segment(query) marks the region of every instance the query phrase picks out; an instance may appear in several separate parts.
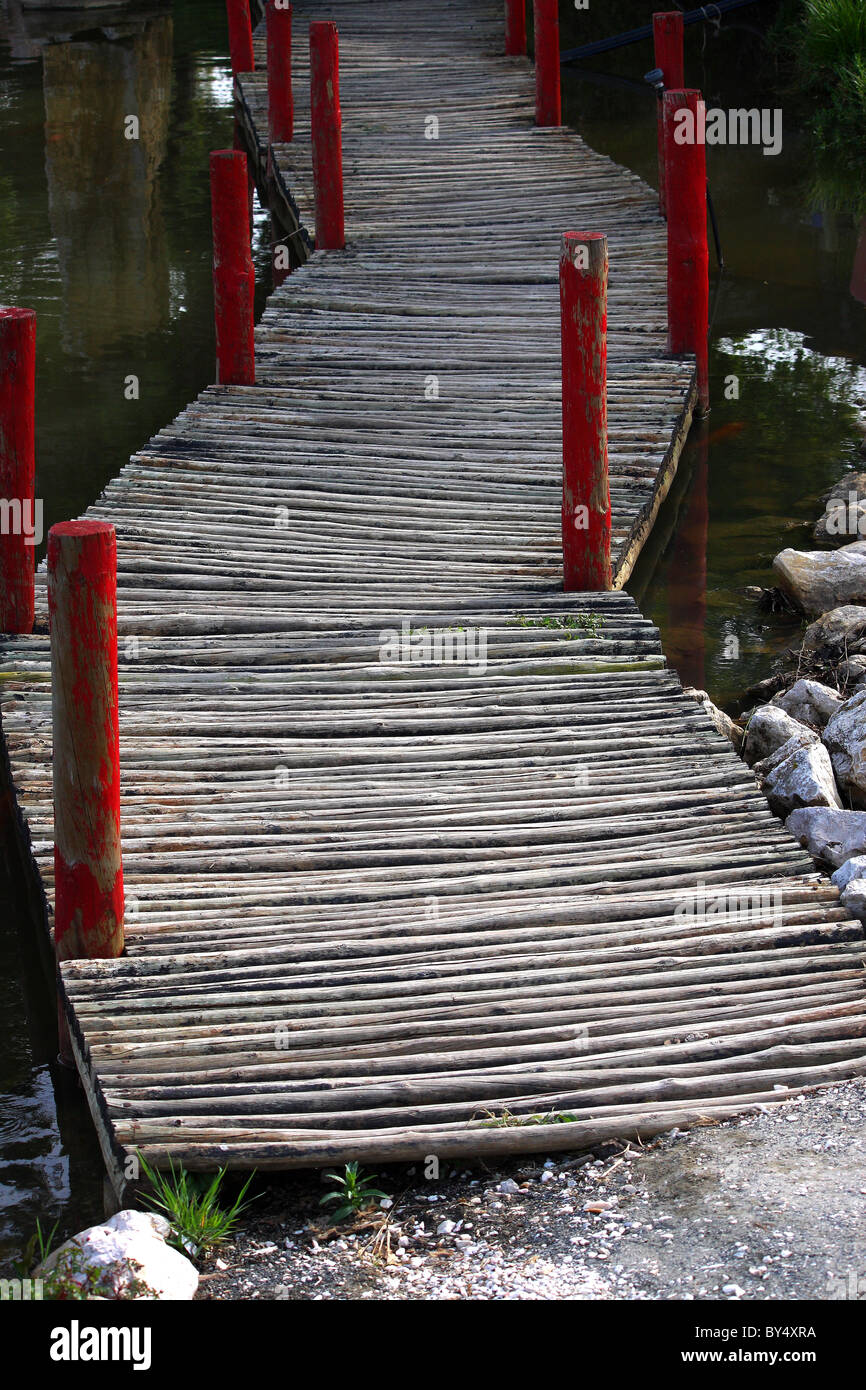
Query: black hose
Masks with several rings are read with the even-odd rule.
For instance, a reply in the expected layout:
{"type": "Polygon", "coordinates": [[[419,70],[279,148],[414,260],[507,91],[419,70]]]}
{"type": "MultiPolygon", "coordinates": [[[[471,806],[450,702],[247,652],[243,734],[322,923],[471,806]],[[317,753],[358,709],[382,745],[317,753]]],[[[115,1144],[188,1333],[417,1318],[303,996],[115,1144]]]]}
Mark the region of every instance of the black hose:
{"type": "MultiPolygon", "coordinates": [[[[575,62],[605,52],[632,44],[653,37],[652,24],[633,30],[573,49],[562,52],[560,56],[560,63],[575,62]]],[[[683,22],[684,26],[720,19],[726,13],[760,2],[760,0],[717,0],[717,3],[704,5],[683,14],[683,22]]]]}

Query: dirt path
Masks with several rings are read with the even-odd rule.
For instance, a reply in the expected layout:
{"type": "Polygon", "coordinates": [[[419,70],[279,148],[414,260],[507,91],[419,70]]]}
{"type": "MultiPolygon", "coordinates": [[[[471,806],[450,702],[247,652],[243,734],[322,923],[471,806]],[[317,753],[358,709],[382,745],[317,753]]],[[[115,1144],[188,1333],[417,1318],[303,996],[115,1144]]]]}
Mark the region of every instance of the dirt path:
{"type": "Polygon", "coordinates": [[[536,1159],[457,1171],[445,1162],[438,1181],[406,1166],[378,1170],[377,1185],[393,1196],[393,1206],[332,1227],[319,1200],[333,1185],[306,1173],[273,1183],[255,1205],[237,1242],[205,1267],[199,1297],[209,1299],[731,1299],[782,1300],[866,1297],[866,1081],[860,1078],[721,1125],[665,1135],[643,1147],[616,1147],[563,1159],[536,1159]]]}

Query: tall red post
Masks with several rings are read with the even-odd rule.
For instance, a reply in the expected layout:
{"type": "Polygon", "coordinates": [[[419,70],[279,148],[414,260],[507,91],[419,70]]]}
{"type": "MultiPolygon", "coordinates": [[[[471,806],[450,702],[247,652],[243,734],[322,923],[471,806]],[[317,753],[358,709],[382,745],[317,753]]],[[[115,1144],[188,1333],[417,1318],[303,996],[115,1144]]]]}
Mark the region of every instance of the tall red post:
{"type": "Polygon", "coordinates": [[[233,74],[252,72],[255,68],[251,17],[249,0],[226,0],[230,55],[233,74]]]}
{"type": "Polygon", "coordinates": [[[266,15],[269,140],[272,144],[287,143],[293,140],[293,103],[291,61],[292,12],[291,0],[268,0],[266,15]]]}
{"type": "MultiPolygon", "coordinates": [[[[681,90],[684,86],[684,29],[682,11],[654,13],[653,20],[655,66],[662,71],[665,90],[681,90]]],[[[666,216],[664,126],[663,102],[659,101],[657,125],[659,184],[659,206],[662,216],[666,216]]]]}
{"type": "Polygon", "coordinates": [[[527,51],[526,16],[526,0],[505,0],[505,51],[506,55],[516,56],[525,55],[527,51]]]}
{"type": "Polygon", "coordinates": [[[35,470],[35,349],[36,315],[32,309],[4,306],[0,311],[0,634],[31,633],[34,619],[34,561],[36,533],[35,470]]]}
{"type": "MultiPolygon", "coordinates": [[[[114,526],[98,520],[76,520],[52,526],[48,538],[48,593],[52,678],[55,904],[55,948],[58,959],[119,957],[124,947],[124,897],[121,849],[116,586],[116,540],[114,526]]],[[[71,1060],[68,1039],[61,1013],[61,1057],[71,1060]]]]}
{"type": "Polygon", "coordinates": [[[558,0],[534,0],[534,56],[536,79],[536,124],[540,126],[557,126],[561,124],[560,70],[558,0]]]}
{"type": "Polygon", "coordinates": [[[253,385],[255,380],[254,317],[255,273],[251,254],[246,155],[239,151],[221,150],[210,153],[210,168],[213,233],[213,270],[218,384],[253,385]]]}
{"type": "Polygon", "coordinates": [[[705,411],[709,404],[708,365],[709,271],[707,229],[705,133],[705,104],[698,90],[678,90],[665,93],[664,101],[668,264],[668,346],[672,353],[692,352],[696,358],[700,410],[705,411]]]}
{"type": "Polygon", "coordinates": [[[566,591],[592,591],[610,589],[611,516],[608,471],[606,364],[608,250],[606,235],[568,232],[563,237],[560,264],[562,363],[563,476],[562,521],[563,561],[563,586],[566,591]]]}
{"type": "Polygon", "coordinates": [[[343,249],[345,244],[341,125],[338,72],[338,33],[336,24],[329,21],[315,21],[310,24],[310,60],[312,155],[315,201],[316,244],[319,249],[343,249]]]}

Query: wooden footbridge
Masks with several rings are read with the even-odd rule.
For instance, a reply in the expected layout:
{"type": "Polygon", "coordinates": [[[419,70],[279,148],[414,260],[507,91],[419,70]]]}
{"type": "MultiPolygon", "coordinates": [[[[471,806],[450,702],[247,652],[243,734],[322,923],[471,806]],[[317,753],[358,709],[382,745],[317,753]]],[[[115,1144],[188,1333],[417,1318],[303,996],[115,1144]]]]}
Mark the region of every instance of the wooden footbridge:
{"type": "MultiPolygon", "coordinates": [[[[564,128],[535,126],[533,71],[525,58],[502,56],[502,5],[491,0],[295,1],[294,140],[271,149],[274,194],[295,219],[295,271],[271,297],[255,336],[256,385],[211,387],[128,464],[87,515],[117,527],[125,955],[63,962],[62,988],[75,1056],[116,1186],[134,1148],[158,1164],[271,1168],[569,1148],[710,1119],[866,1069],[862,930],[767,807],[751,775],[666,667],[657,632],[621,589],[672,477],[695,402],[694,359],[667,354],[665,227],[654,192],[564,128]],[[608,374],[613,591],[563,593],[559,245],[567,227],[609,235],[608,374]],[[334,18],[339,28],[347,248],[314,252],[306,19],[334,18]]],[[[14,789],[51,920],[54,900],[50,659],[43,574],[38,576],[35,634],[6,639],[0,651],[3,727],[14,789]]],[[[256,71],[237,80],[241,120],[267,177],[265,39],[256,35],[256,71]]]]}

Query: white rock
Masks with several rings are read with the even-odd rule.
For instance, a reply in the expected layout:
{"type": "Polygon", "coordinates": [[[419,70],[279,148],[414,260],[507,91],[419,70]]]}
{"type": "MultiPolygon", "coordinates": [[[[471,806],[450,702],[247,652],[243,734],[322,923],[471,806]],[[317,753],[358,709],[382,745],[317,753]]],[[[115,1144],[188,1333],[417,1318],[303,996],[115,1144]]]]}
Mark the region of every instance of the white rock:
{"type": "Polygon", "coordinates": [[[456,1224],[453,1220],[445,1219],[437,1225],[437,1235],[449,1234],[454,1231],[456,1224]]]}
{"type": "Polygon", "coordinates": [[[818,806],[842,808],[833,773],[833,768],[827,749],[819,742],[803,746],[798,737],[791,739],[753,768],[773,813],[783,817],[799,807],[818,806]]]}
{"type": "Polygon", "coordinates": [[[840,902],[854,915],[866,921],[866,878],[857,878],[850,881],[840,894],[840,902]]]}
{"type": "Polygon", "coordinates": [[[866,805],[866,689],[862,689],[845,701],[839,710],[830,720],[824,732],[823,739],[830,753],[835,774],[840,786],[849,793],[852,803],[861,806],[866,805]]]}
{"type": "Polygon", "coordinates": [[[841,890],[853,879],[866,878],[866,855],[855,855],[844,862],[831,876],[831,880],[841,890]]]}
{"type": "Polygon", "coordinates": [[[502,1181],[498,1184],[497,1190],[502,1193],[508,1193],[510,1194],[517,1193],[521,1190],[518,1185],[513,1179],[509,1178],[502,1181]]]}
{"type": "Polygon", "coordinates": [[[45,1260],[37,1273],[47,1273],[76,1248],[81,1251],[80,1272],[70,1271],[71,1280],[83,1287],[88,1271],[98,1270],[103,1293],[112,1298],[126,1297],[153,1298],[164,1300],[191,1300],[198,1286],[199,1276],[194,1264],[176,1249],[166,1244],[171,1224],[158,1214],[127,1209],[120,1212],[102,1225],[88,1228],[64,1243],[45,1260]],[[146,1286],[148,1291],[132,1295],[127,1292],[135,1279],[146,1286]]]}
{"type": "Polygon", "coordinates": [[[773,567],[781,586],[808,614],[821,615],[842,605],[866,604],[866,541],[857,540],[836,550],[803,552],[788,548],[774,558],[773,567]]]}
{"type": "Polygon", "coordinates": [[[866,852],[866,812],[811,807],[794,810],[787,818],[785,823],[788,830],[814,856],[831,863],[837,867],[853,856],[866,852]]]}
{"type": "Polygon", "coordinates": [[[838,692],[817,681],[805,679],[800,679],[787,691],[774,697],[771,703],[777,705],[803,724],[824,727],[828,721],[844,703],[843,698],[838,692]]]}
{"type": "Polygon", "coordinates": [[[766,758],[794,738],[803,746],[818,741],[818,735],[777,705],[767,704],[757,708],[748,720],[743,747],[743,754],[747,762],[752,763],[766,758]]]}

